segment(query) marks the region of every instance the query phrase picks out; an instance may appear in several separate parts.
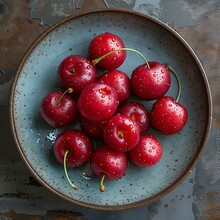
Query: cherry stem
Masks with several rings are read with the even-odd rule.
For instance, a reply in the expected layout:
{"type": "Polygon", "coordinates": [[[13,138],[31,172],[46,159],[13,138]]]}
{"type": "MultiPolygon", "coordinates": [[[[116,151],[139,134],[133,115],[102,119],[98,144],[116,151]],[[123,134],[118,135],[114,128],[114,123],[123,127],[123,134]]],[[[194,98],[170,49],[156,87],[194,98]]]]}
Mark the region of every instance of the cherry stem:
{"type": "Polygon", "coordinates": [[[166,65],[169,70],[173,73],[177,81],[178,85],[178,93],[175,101],[178,102],[180,98],[181,94],[181,85],[180,80],[175,70],[168,64],[166,65]]]}
{"type": "Polygon", "coordinates": [[[103,183],[104,183],[105,178],[105,174],[104,173],[101,179],[100,186],[100,191],[103,192],[105,191],[105,187],[103,183]]]}
{"type": "Polygon", "coordinates": [[[63,98],[66,93],[72,93],[73,91],[73,89],[72,88],[68,88],[65,92],[62,93],[64,94],[62,94],[57,102],[57,106],[60,106],[62,98],[63,98]]]}
{"type": "Polygon", "coordinates": [[[76,72],[74,68],[71,70],[71,73],[75,73],[76,72]]]}
{"type": "Polygon", "coordinates": [[[143,54],[136,50],[131,48],[121,48],[114,50],[107,53],[100,57],[95,59],[92,61],[93,65],[95,65],[103,59],[109,55],[110,55],[116,52],[125,50],[126,51],[131,51],[136,53],[142,57],[146,64],[149,70],[150,68],[150,67],[149,63],[143,54]]]}
{"type": "Polygon", "coordinates": [[[121,139],[125,138],[124,137],[124,133],[121,131],[118,132],[118,137],[121,139]]]}
{"type": "Polygon", "coordinates": [[[64,166],[64,170],[66,177],[67,180],[71,187],[75,190],[79,189],[78,188],[78,186],[72,183],[68,175],[67,170],[66,164],[67,156],[69,152],[69,150],[66,150],[65,154],[64,155],[64,164],[63,162],[64,166]]]}

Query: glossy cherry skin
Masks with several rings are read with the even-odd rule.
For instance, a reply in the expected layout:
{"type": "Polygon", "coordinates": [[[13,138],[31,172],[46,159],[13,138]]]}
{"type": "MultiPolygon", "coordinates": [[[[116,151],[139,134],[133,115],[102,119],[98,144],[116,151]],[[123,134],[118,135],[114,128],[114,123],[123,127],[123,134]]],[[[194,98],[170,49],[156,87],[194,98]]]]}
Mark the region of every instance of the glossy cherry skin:
{"type": "Polygon", "coordinates": [[[92,146],[90,141],[88,137],[82,132],[78,130],[74,129],[69,129],[64,131],[58,135],[53,146],[53,150],[56,160],[61,164],[63,164],[64,160],[64,155],[67,150],[69,150],[69,154],[68,152],[67,157],[66,163],[68,167],[78,167],[86,163],[90,157],[91,155],[92,146]]]}
{"type": "Polygon", "coordinates": [[[169,135],[177,133],[184,127],[188,119],[188,114],[187,110],[184,106],[177,102],[171,97],[167,96],[164,96],[156,101],[154,104],[150,114],[150,118],[152,126],[159,131],[164,134],[169,135]]]}
{"type": "Polygon", "coordinates": [[[139,140],[140,136],[140,129],[137,123],[131,118],[125,115],[118,113],[110,118],[106,124],[106,125],[103,132],[103,138],[106,144],[113,149],[124,152],[126,152],[134,148],[137,144],[139,140]]]}
{"type": "Polygon", "coordinates": [[[136,101],[132,101],[123,104],[118,108],[117,113],[121,113],[122,114],[130,117],[139,125],[140,129],[140,133],[142,134],[148,130],[150,122],[149,115],[148,111],[144,105],[136,101]]]}
{"type": "Polygon", "coordinates": [[[80,124],[81,130],[85,133],[90,137],[94,139],[102,138],[102,136],[103,130],[107,121],[107,120],[102,121],[98,122],[91,121],[86,119],[82,117],[80,117],[80,124]]]}
{"type": "MultiPolygon", "coordinates": [[[[125,47],[123,42],[121,38],[118,36],[114,34],[106,32],[98,35],[91,40],[89,47],[89,55],[91,60],[93,60],[102,56],[110,52],[120,48],[124,48],[125,47]]],[[[118,68],[124,61],[126,57],[126,51],[122,50],[124,51],[118,51],[109,55],[96,64],[103,69],[108,70],[112,70],[118,68]]]]}
{"type": "Polygon", "coordinates": [[[90,85],[83,90],[78,99],[77,105],[79,111],[82,116],[88,120],[93,121],[103,121],[111,117],[115,112],[119,104],[118,96],[117,93],[114,88],[104,83],[100,82],[97,82],[90,85]]]}
{"type": "Polygon", "coordinates": [[[154,100],[159,98],[166,94],[166,93],[170,87],[171,82],[171,78],[167,67],[164,65],[157,62],[149,62],[150,68],[148,68],[146,64],[143,64],[139,66],[134,70],[133,71],[131,77],[131,81],[132,89],[136,96],[137,96],[142,99],[147,100],[154,100]]]}
{"type": "Polygon", "coordinates": [[[50,93],[47,95],[41,100],[40,109],[41,114],[45,121],[51,126],[55,128],[64,127],[73,123],[76,121],[78,113],[76,101],[69,95],[67,94],[64,95],[61,100],[59,104],[59,98],[63,95],[63,92],[57,91],[53,91],[55,92],[50,93]]]}
{"type": "Polygon", "coordinates": [[[64,88],[65,89],[72,88],[73,90],[72,94],[77,95],[79,95],[84,88],[90,84],[96,81],[97,81],[97,70],[95,66],[85,57],[78,55],[71,55],[67,57],[60,63],[58,70],[58,79],[61,83],[61,84],[64,88]]]}
{"type": "Polygon", "coordinates": [[[106,72],[101,75],[98,81],[103,82],[111,86],[117,91],[119,99],[120,104],[121,103],[127,100],[131,95],[131,86],[129,77],[123,72],[119,70],[113,70],[106,72]]]}
{"type": "Polygon", "coordinates": [[[129,158],[132,163],[140,167],[148,167],[153,165],[157,163],[161,159],[163,150],[162,151],[162,147],[160,144],[158,140],[151,135],[146,134],[142,136],[141,136],[139,141],[136,147],[135,148],[128,152],[129,158]]]}
{"type": "Polygon", "coordinates": [[[100,178],[105,174],[105,179],[108,180],[117,180],[124,176],[127,168],[127,158],[125,154],[125,153],[117,151],[106,146],[102,146],[102,147],[97,148],[92,154],[90,161],[90,165],[93,172],[100,178]]]}

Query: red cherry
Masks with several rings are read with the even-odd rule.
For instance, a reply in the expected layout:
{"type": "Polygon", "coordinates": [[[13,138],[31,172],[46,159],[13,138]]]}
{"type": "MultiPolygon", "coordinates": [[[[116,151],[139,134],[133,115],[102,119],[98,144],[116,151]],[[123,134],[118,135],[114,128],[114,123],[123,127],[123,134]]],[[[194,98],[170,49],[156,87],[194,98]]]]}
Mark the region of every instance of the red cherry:
{"type": "MultiPolygon", "coordinates": [[[[124,44],[120,37],[114,34],[106,32],[107,33],[104,33],[100,34],[92,39],[89,46],[89,55],[92,60],[99,58],[107,53],[124,47],[124,44]]],[[[104,58],[99,62],[96,64],[103,69],[110,70],[118,68],[124,61],[126,57],[126,51],[118,51],[104,58]]]]}
{"type": "Polygon", "coordinates": [[[175,101],[172,97],[164,96],[156,101],[153,106],[152,110],[150,114],[151,123],[154,128],[167,135],[168,135],[174,134],[180,131],[185,125],[187,121],[188,117],[188,113],[185,107],[179,103],[175,101]]]}
{"type": "Polygon", "coordinates": [[[117,93],[114,88],[104,83],[100,82],[97,82],[90,85],[83,90],[78,99],[78,103],[77,103],[80,114],[85,118],[91,121],[103,121],[111,117],[115,112],[119,104],[118,97],[117,93]]]}
{"type": "Polygon", "coordinates": [[[66,57],[60,64],[58,70],[58,78],[65,89],[69,88],[73,88],[73,94],[76,95],[80,94],[83,89],[90,84],[96,81],[97,79],[97,70],[95,66],[86,58],[82,56],[78,55],[73,55],[66,57]]]}
{"type": "Polygon", "coordinates": [[[76,102],[72,97],[65,93],[73,90],[69,89],[64,92],[57,91],[50,93],[43,98],[40,105],[40,111],[42,116],[47,123],[51,126],[55,128],[64,127],[71,124],[76,121],[77,115],[77,111],[78,113],[76,102]]]}
{"type": "Polygon", "coordinates": [[[106,146],[102,146],[102,147],[97,148],[92,154],[90,161],[91,168],[94,173],[99,177],[102,178],[100,189],[103,192],[105,188],[104,187],[103,183],[104,179],[109,180],[117,180],[124,176],[127,168],[127,158],[124,152],[117,151],[106,146]]]}
{"type": "Polygon", "coordinates": [[[86,163],[90,157],[91,156],[91,152],[92,146],[90,141],[88,137],[82,132],[78,130],[74,129],[68,129],[70,130],[66,130],[59,134],[54,143],[53,148],[54,155],[56,159],[59,163],[64,165],[64,169],[67,181],[73,189],[77,190],[78,186],[72,183],[69,178],[66,167],[78,167],[86,163]]]}
{"type": "Polygon", "coordinates": [[[133,92],[140,98],[146,100],[154,100],[159,98],[163,96],[168,90],[170,86],[171,82],[170,74],[169,73],[168,68],[164,65],[157,62],[149,62],[150,69],[146,64],[143,64],[139,66],[134,70],[133,71],[131,77],[131,83],[133,92]]]}
{"type": "Polygon", "coordinates": [[[149,115],[148,111],[144,105],[138,102],[134,101],[130,102],[128,102],[121,105],[117,111],[117,112],[130,117],[138,124],[140,128],[140,132],[141,134],[145,132],[146,132],[149,127],[149,123],[150,119],[149,120],[149,115]]]}
{"type": "Polygon", "coordinates": [[[85,133],[90,137],[95,139],[102,138],[102,136],[103,130],[107,121],[108,120],[98,122],[90,121],[82,117],[80,117],[80,124],[81,130],[85,133]]]}
{"type": "Polygon", "coordinates": [[[151,166],[155,164],[161,159],[162,155],[162,148],[160,144],[157,139],[150,135],[146,135],[148,134],[141,136],[139,141],[136,147],[130,151],[128,152],[131,162],[136,165],[142,167],[147,167],[151,166]]]}
{"type": "Polygon", "coordinates": [[[119,70],[112,70],[102,74],[99,79],[100,82],[103,82],[111,86],[117,91],[120,103],[125,101],[130,97],[131,93],[131,89],[130,80],[128,76],[123,72],[119,70]]]}
{"type": "Polygon", "coordinates": [[[74,129],[68,129],[59,134],[55,141],[53,148],[54,154],[56,159],[59,163],[63,164],[64,157],[65,151],[69,151],[68,155],[67,156],[67,162],[66,162],[68,167],[78,167],[84,164],[89,158],[91,154],[91,143],[88,137],[82,132],[78,130],[74,129]]]}
{"type": "Polygon", "coordinates": [[[116,150],[124,152],[128,151],[134,148],[137,144],[139,140],[140,136],[140,129],[137,123],[131,118],[125,115],[118,113],[109,119],[104,128],[103,134],[103,138],[106,144],[110,147],[116,150]]]}

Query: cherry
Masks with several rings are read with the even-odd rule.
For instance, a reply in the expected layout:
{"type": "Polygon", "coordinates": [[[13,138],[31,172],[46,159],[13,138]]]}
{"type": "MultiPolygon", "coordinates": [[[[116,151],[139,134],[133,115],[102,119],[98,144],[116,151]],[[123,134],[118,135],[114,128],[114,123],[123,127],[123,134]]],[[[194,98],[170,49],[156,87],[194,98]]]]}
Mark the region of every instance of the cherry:
{"type": "Polygon", "coordinates": [[[130,161],[134,164],[141,167],[147,167],[151,166],[155,164],[161,159],[162,155],[162,148],[158,140],[151,135],[147,134],[141,136],[139,141],[136,147],[130,151],[128,153],[130,161]]]}
{"type": "Polygon", "coordinates": [[[127,158],[124,152],[117,151],[106,146],[102,146],[102,147],[97,148],[92,154],[90,161],[90,165],[92,170],[97,176],[101,178],[100,190],[102,193],[105,189],[105,188],[103,184],[104,179],[109,180],[117,180],[124,176],[127,168],[127,158]]]}
{"type": "Polygon", "coordinates": [[[55,91],[48,94],[41,100],[40,108],[40,112],[45,121],[51,126],[55,128],[64,127],[71,124],[75,122],[77,118],[77,111],[78,113],[76,102],[72,97],[65,93],[71,93],[73,89],[69,89],[64,92],[64,93],[59,91],[55,91]]]}
{"type": "Polygon", "coordinates": [[[103,130],[107,121],[107,120],[102,121],[98,122],[90,121],[82,117],[80,117],[80,124],[81,130],[85,133],[90,137],[95,139],[102,138],[102,136],[103,130]]]}
{"type": "Polygon", "coordinates": [[[70,167],[78,167],[84,164],[89,158],[91,154],[91,143],[88,137],[82,131],[74,129],[67,129],[59,134],[55,141],[53,148],[54,154],[56,158],[59,163],[63,164],[63,160],[65,152],[69,151],[68,155],[67,156],[67,166],[70,167]]]}
{"type": "Polygon", "coordinates": [[[77,105],[79,111],[82,116],[83,117],[91,121],[103,121],[111,117],[115,112],[119,104],[118,97],[117,93],[114,88],[104,83],[100,82],[95,82],[85,88],[80,95],[78,99],[77,105]]]}
{"type": "Polygon", "coordinates": [[[64,165],[64,169],[66,177],[68,181],[72,188],[77,189],[79,188],[71,182],[68,176],[66,167],[78,167],[86,163],[90,157],[91,155],[92,146],[90,141],[88,137],[82,132],[78,130],[74,129],[69,129],[60,133],[57,137],[54,143],[53,148],[54,155],[56,159],[59,163],[64,165]]]}
{"type": "Polygon", "coordinates": [[[181,86],[180,81],[175,71],[169,66],[168,67],[174,74],[177,80],[178,84],[178,94],[176,99],[175,101],[172,97],[166,96],[160,98],[154,103],[150,114],[150,118],[152,126],[159,131],[164,134],[169,135],[177,133],[184,127],[188,119],[188,114],[187,110],[182,104],[178,103],[180,97],[181,91],[181,86]]]}
{"type": "Polygon", "coordinates": [[[163,96],[168,90],[170,86],[171,82],[170,74],[169,73],[168,69],[165,65],[161,64],[158,62],[149,62],[149,66],[145,64],[143,64],[139,66],[134,70],[133,71],[131,77],[131,83],[133,92],[140,98],[146,100],[154,100],[159,98],[163,96]]]}
{"type": "Polygon", "coordinates": [[[142,134],[147,131],[147,130],[149,127],[149,121],[150,123],[149,115],[148,111],[144,105],[136,101],[132,101],[125,103],[118,108],[117,112],[130,117],[139,125],[140,129],[140,133],[142,134]]]}
{"type": "MultiPolygon", "coordinates": [[[[124,47],[124,44],[120,37],[114,34],[106,32],[98,35],[91,40],[89,47],[89,55],[92,60],[94,60],[110,52],[124,47]]],[[[117,52],[108,56],[104,58],[99,62],[97,64],[98,66],[102,68],[102,69],[111,70],[118,68],[124,61],[126,57],[126,51],[117,51],[117,52]]]]}
{"type": "Polygon", "coordinates": [[[137,144],[139,140],[140,136],[140,129],[138,125],[132,118],[122,114],[118,113],[110,118],[106,124],[104,128],[103,134],[103,138],[106,144],[110,147],[116,150],[124,152],[128,151],[134,148],[137,144]]]}
{"type": "Polygon", "coordinates": [[[182,105],[174,100],[172,97],[164,96],[157,100],[154,104],[151,112],[150,115],[151,122],[154,128],[167,135],[169,135],[177,133],[184,127],[186,123],[188,118],[188,114],[186,108],[182,105]]]}
{"type": "Polygon", "coordinates": [[[84,88],[90,84],[96,81],[97,81],[97,70],[95,66],[85,57],[78,55],[71,55],[67,57],[60,63],[58,70],[58,78],[61,83],[61,84],[65,89],[69,88],[73,88],[73,94],[75,95],[79,95],[84,88]]]}
{"type": "Polygon", "coordinates": [[[119,70],[112,70],[102,74],[99,79],[100,82],[103,82],[111,86],[117,91],[119,99],[120,104],[121,103],[125,101],[130,97],[131,93],[131,89],[130,80],[128,76],[123,72],[119,70]]]}

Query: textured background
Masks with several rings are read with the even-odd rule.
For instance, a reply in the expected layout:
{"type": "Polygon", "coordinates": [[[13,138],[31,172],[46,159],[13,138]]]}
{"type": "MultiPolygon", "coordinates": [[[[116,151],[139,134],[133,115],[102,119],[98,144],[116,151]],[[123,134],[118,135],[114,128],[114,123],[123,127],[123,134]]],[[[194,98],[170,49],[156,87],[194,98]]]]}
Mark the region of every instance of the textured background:
{"type": "Polygon", "coordinates": [[[167,220],[183,220],[204,219],[215,220],[220,219],[220,97],[219,87],[220,83],[220,64],[219,60],[220,50],[220,0],[214,0],[120,0],[21,0],[17,1],[11,0],[0,0],[0,129],[1,133],[0,138],[0,219],[71,219],[104,219],[108,220],[112,219],[167,220]],[[126,211],[110,212],[103,212],[82,208],[61,200],[39,185],[29,172],[21,160],[12,138],[9,123],[8,109],[10,88],[13,76],[24,53],[36,38],[51,25],[63,18],[74,14],[100,8],[126,8],[153,16],[174,28],[189,44],[196,52],[204,67],[210,84],[213,100],[213,123],[209,139],[204,152],[196,167],[182,184],[158,201],[150,205],[126,211]]]}

